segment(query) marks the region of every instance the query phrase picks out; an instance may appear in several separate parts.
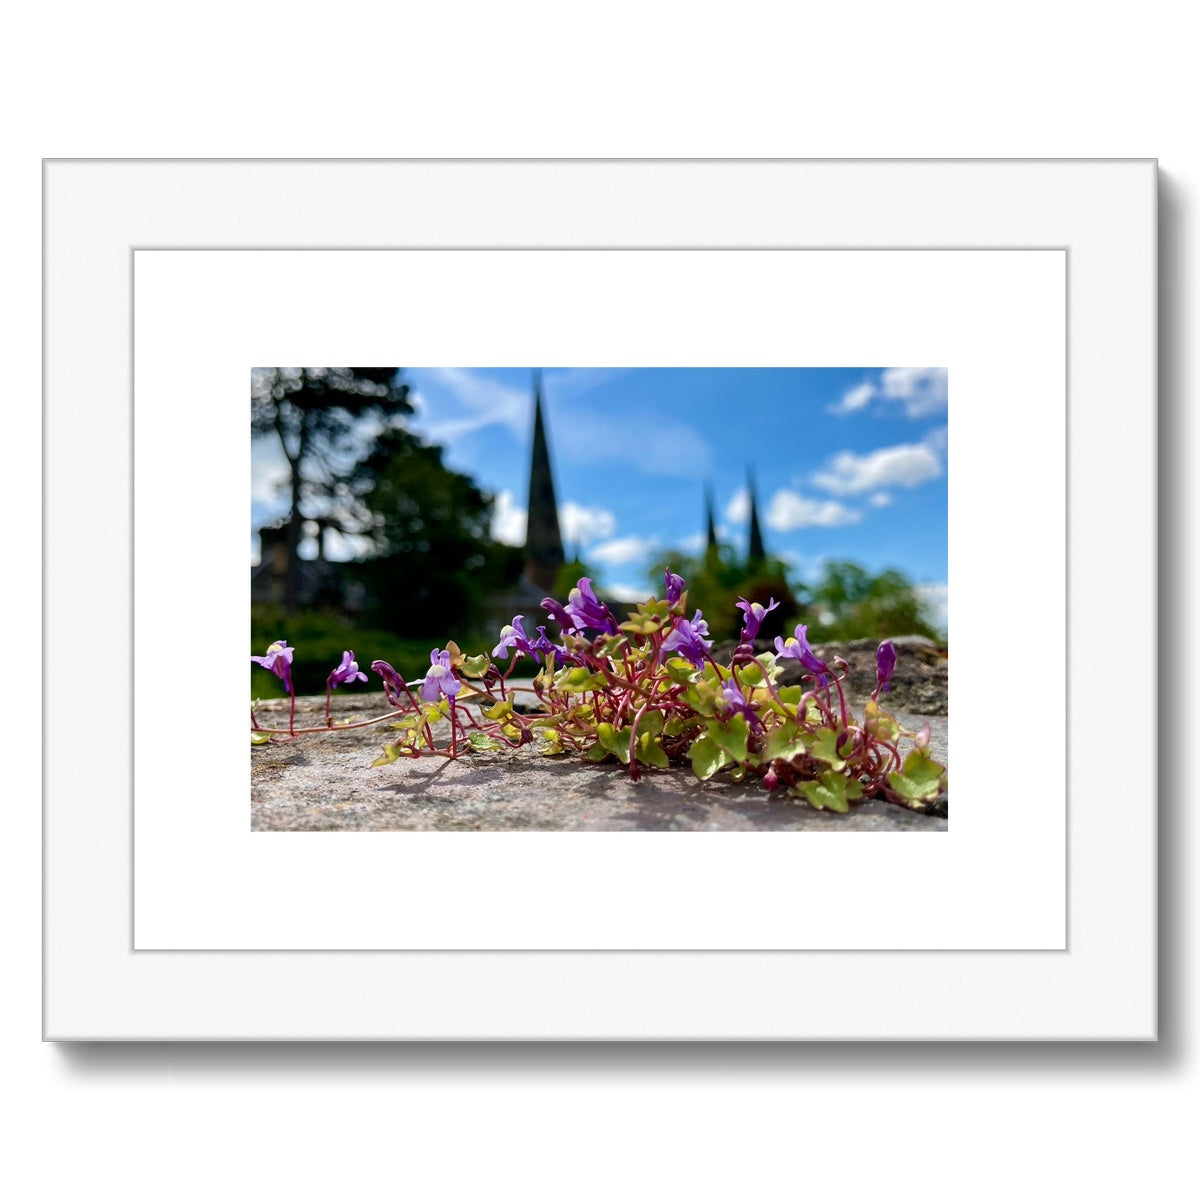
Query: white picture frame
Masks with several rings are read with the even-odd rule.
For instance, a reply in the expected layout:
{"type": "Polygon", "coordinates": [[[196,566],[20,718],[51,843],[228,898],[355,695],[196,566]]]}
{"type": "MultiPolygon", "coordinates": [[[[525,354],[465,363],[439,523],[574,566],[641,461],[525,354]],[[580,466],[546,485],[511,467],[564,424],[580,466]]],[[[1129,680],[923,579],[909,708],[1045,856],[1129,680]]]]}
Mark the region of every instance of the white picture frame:
{"type": "MultiPolygon", "coordinates": [[[[1154,745],[1156,164],[1149,162],[57,162],[45,164],[47,712],[65,708],[70,692],[103,690],[110,724],[85,730],[50,722],[46,728],[45,1029],[49,1039],[1153,1039],[1156,1027],[1155,778],[1147,756],[1113,756],[1114,722],[1129,745],[1154,745]],[[134,653],[187,664],[186,631],[178,646],[147,646],[132,591],[131,500],[138,476],[130,436],[133,255],[139,250],[470,248],[520,248],[1065,251],[1067,260],[1067,520],[1026,536],[1066,540],[1067,633],[1048,644],[997,629],[995,695],[1006,736],[1062,737],[1066,761],[1065,937],[1037,949],[775,949],[598,950],[303,949],[136,949],[131,794],[137,740],[160,736],[131,688],[134,653]],[[1066,661],[1067,725],[1044,730],[1017,678],[1038,660],[1066,661]],[[1121,546],[1119,636],[1111,606],[1113,542],[1121,546]],[[1112,679],[1119,669],[1123,693],[1147,697],[1120,710],[1112,679]],[[1097,651],[1117,642],[1144,648],[1132,656],[1097,651]]],[[[1036,831],[1038,784],[1021,782],[1011,821],[1036,831]]],[[[951,713],[969,733],[978,710],[955,695],[951,713]]],[[[199,768],[182,743],[181,769],[199,768]]]]}

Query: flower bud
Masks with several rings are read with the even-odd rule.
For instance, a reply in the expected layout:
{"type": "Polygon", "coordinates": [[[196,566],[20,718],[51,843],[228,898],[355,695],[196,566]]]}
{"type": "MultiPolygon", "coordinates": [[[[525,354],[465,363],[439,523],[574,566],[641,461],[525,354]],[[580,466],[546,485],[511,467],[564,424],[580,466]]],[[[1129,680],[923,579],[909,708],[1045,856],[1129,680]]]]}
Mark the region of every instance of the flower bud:
{"type": "Polygon", "coordinates": [[[881,690],[889,690],[891,680],[896,663],[896,651],[894,645],[889,639],[879,645],[877,652],[877,682],[876,695],[881,690]]]}

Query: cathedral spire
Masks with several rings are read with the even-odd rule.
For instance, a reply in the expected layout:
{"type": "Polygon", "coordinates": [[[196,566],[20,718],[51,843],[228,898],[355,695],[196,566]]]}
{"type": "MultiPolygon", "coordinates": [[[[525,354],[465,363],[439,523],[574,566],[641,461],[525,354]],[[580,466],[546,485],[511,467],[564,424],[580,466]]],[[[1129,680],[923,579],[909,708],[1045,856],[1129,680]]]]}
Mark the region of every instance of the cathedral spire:
{"type": "Polygon", "coordinates": [[[525,549],[525,574],[530,581],[549,592],[553,591],[559,570],[565,561],[542,407],[542,384],[540,371],[535,370],[533,378],[534,422],[527,514],[527,529],[525,549]]]}
{"type": "Polygon", "coordinates": [[[754,478],[752,469],[748,469],[749,509],[748,566],[765,561],[766,555],[758,516],[754,478]]]}
{"type": "Polygon", "coordinates": [[[711,482],[706,485],[705,492],[706,527],[706,552],[715,552],[718,548],[718,543],[714,517],[713,489],[711,482]]]}

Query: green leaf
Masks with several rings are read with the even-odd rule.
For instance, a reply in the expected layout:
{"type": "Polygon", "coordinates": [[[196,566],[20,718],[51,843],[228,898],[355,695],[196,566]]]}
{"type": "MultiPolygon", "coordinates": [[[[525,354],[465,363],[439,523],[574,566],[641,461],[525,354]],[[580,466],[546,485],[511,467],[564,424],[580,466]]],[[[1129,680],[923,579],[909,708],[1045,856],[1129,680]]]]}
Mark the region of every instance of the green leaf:
{"type": "Polygon", "coordinates": [[[783,668],[777,664],[776,657],[772,652],[765,652],[755,657],[766,677],[771,683],[775,683],[783,672],[783,668]]]}
{"type": "Polygon", "coordinates": [[[388,743],[383,748],[383,755],[370,764],[371,767],[385,766],[395,762],[400,756],[400,750],[396,743],[388,743]]]}
{"type": "Polygon", "coordinates": [[[674,715],[666,721],[663,730],[664,735],[670,737],[675,737],[681,734],[685,728],[685,723],[682,717],[678,715],[674,715]]]}
{"type": "Polygon", "coordinates": [[[257,731],[251,730],[251,742],[252,746],[258,746],[268,744],[270,740],[270,733],[263,731],[257,731]]]}
{"type": "Polygon", "coordinates": [[[755,661],[740,667],[737,673],[739,683],[752,687],[757,687],[764,684],[765,678],[762,666],[755,661]]]}
{"type": "Polygon", "coordinates": [[[913,749],[905,758],[901,772],[891,772],[888,777],[889,786],[902,798],[919,802],[935,798],[944,787],[945,768],[934,761],[927,750],[913,749]]]}
{"type": "Polygon", "coordinates": [[[640,718],[637,727],[639,738],[648,733],[652,737],[656,737],[662,733],[664,728],[664,719],[661,711],[656,709],[648,709],[640,718]]]}
{"type": "Polygon", "coordinates": [[[540,753],[546,756],[562,755],[566,750],[557,731],[552,729],[544,729],[540,731],[543,741],[540,753]]]}
{"type": "MultiPolygon", "coordinates": [[[[800,783],[799,787],[812,806],[817,809],[828,809],[841,813],[847,813],[849,809],[850,790],[845,776],[835,771],[831,770],[824,772],[818,780],[811,780],[800,783]]],[[[856,790],[861,796],[861,784],[856,790]]]]}
{"type": "Polygon", "coordinates": [[[623,652],[629,645],[628,638],[610,634],[599,637],[595,644],[597,654],[606,657],[618,660],[622,658],[623,652]]]}
{"type": "Polygon", "coordinates": [[[579,692],[599,689],[605,687],[605,681],[603,677],[590,671],[584,666],[563,669],[554,679],[554,687],[560,691],[569,692],[579,692]]]}
{"type": "Polygon", "coordinates": [[[509,699],[498,702],[489,707],[482,710],[484,715],[490,719],[500,721],[509,716],[513,711],[513,701],[509,699]]]}
{"type": "Polygon", "coordinates": [[[478,750],[499,750],[505,748],[504,744],[480,730],[467,730],[467,739],[473,749],[478,750]]]}
{"type": "Polygon", "coordinates": [[[865,709],[864,729],[872,737],[890,743],[895,743],[899,736],[900,729],[898,723],[873,700],[868,700],[865,709]]]}
{"type": "Polygon", "coordinates": [[[635,613],[627,620],[619,625],[619,629],[631,635],[648,637],[661,629],[663,623],[661,619],[643,613],[635,613]]]}
{"type": "Polygon", "coordinates": [[[704,680],[698,680],[689,684],[686,690],[685,697],[689,706],[697,713],[703,716],[711,716],[716,712],[719,690],[715,684],[704,680]]]}
{"type": "Polygon", "coordinates": [[[709,737],[735,761],[744,762],[748,756],[747,746],[749,731],[747,720],[743,714],[737,712],[729,721],[727,726],[713,720],[708,723],[709,737]]]}
{"type": "Polygon", "coordinates": [[[841,770],[845,769],[846,759],[838,753],[837,746],[839,731],[828,727],[823,727],[810,737],[808,751],[811,756],[821,761],[827,762],[841,770]]]}
{"type": "Polygon", "coordinates": [[[797,725],[790,721],[769,731],[762,756],[764,762],[769,762],[775,759],[781,759],[788,762],[807,753],[807,746],[801,737],[801,731],[797,725]]]}
{"type": "Polygon", "coordinates": [[[648,732],[639,734],[637,752],[637,758],[646,764],[664,769],[669,768],[670,764],[661,744],[653,735],[648,732]]]}
{"type": "Polygon", "coordinates": [[[694,772],[699,780],[707,780],[723,767],[734,760],[707,735],[702,735],[694,741],[689,749],[689,757],[692,763],[694,772]]]}
{"type": "Polygon", "coordinates": [[[667,660],[664,665],[667,675],[674,681],[678,683],[690,683],[697,673],[696,669],[687,659],[680,657],[674,657],[667,660]]]}
{"type": "Polygon", "coordinates": [[[459,668],[461,674],[473,678],[482,678],[487,672],[489,664],[487,655],[481,655],[464,657],[459,668]]]}
{"type": "Polygon", "coordinates": [[[597,725],[597,734],[600,742],[606,750],[614,754],[624,764],[628,764],[630,755],[630,732],[627,728],[617,732],[612,724],[605,722],[597,725]]]}
{"type": "Polygon", "coordinates": [[[593,762],[600,762],[609,756],[609,752],[601,743],[597,742],[591,745],[584,753],[583,757],[587,760],[593,762]]]}

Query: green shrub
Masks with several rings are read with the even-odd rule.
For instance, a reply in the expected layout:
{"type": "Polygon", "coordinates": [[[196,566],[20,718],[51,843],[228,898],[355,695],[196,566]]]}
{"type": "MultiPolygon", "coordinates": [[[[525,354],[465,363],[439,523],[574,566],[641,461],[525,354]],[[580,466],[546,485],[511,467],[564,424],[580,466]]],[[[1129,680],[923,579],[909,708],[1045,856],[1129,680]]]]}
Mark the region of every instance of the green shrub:
{"type": "MultiPolygon", "coordinates": [[[[337,613],[325,610],[305,611],[286,618],[280,605],[253,605],[251,612],[251,654],[262,656],[272,641],[283,640],[295,650],[292,666],[292,673],[297,695],[324,694],[328,674],[340,664],[343,651],[350,650],[370,681],[347,686],[349,692],[382,691],[381,679],[370,670],[370,663],[378,658],[387,661],[407,680],[423,678],[430,661],[430,651],[445,644],[445,638],[440,641],[406,639],[389,632],[360,626],[337,613]]],[[[280,679],[258,665],[251,663],[251,699],[282,698],[286,692],[280,679]]],[[[476,653],[485,648],[481,641],[459,641],[465,652],[476,653]]]]}

